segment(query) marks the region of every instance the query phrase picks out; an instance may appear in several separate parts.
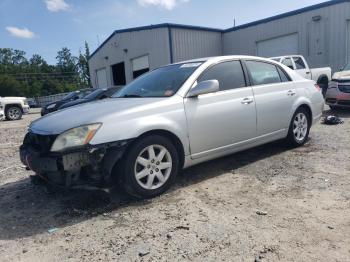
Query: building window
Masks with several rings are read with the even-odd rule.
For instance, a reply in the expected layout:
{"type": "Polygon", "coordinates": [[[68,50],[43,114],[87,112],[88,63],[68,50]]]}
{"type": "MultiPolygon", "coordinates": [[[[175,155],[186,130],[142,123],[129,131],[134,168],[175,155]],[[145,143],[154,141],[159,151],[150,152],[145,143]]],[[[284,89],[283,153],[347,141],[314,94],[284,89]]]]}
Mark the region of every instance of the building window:
{"type": "Polygon", "coordinates": [[[145,73],[149,71],[149,59],[148,55],[140,57],[131,60],[132,64],[133,77],[134,79],[145,73]]]}
{"type": "Polygon", "coordinates": [[[121,86],[126,85],[125,69],[125,65],[124,62],[120,62],[122,63],[115,64],[111,66],[112,70],[113,80],[114,86],[121,86]]]}

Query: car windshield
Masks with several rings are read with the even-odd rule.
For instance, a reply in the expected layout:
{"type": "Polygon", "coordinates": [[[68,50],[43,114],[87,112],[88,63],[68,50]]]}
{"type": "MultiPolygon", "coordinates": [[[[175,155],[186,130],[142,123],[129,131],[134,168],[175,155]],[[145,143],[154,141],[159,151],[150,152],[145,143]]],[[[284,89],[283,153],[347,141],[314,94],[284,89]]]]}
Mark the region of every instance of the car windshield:
{"type": "Polygon", "coordinates": [[[94,99],[100,95],[102,93],[106,91],[106,89],[98,89],[96,90],[84,97],[84,99],[94,99]]]}
{"type": "Polygon", "coordinates": [[[113,95],[114,98],[133,97],[169,97],[175,94],[183,84],[190,76],[203,62],[197,62],[195,63],[186,63],[173,65],[162,67],[143,75],[132,82],[113,95]]]}
{"type": "Polygon", "coordinates": [[[348,63],[344,68],[343,70],[346,71],[350,71],[350,63],[348,63]]]}
{"type": "Polygon", "coordinates": [[[72,92],[70,93],[69,93],[65,96],[61,99],[63,100],[68,100],[74,97],[76,93],[77,92],[72,92]]]}

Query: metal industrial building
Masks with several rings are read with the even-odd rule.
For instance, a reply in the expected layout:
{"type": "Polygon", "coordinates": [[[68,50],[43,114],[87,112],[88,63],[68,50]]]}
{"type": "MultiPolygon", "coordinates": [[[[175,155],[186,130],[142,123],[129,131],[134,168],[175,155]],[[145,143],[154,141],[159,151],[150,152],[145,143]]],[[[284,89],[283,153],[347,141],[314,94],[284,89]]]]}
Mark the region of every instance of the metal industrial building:
{"type": "Polygon", "coordinates": [[[333,70],[337,70],[350,60],[350,0],[333,0],[254,22],[238,26],[225,30],[193,26],[170,24],[163,24],[119,30],[115,31],[91,56],[89,62],[91,79],[93,87],[104,87],[120,85],[124,85],[143,73],[163,65],[188,59],[221,55],[254,55],[266,57],[293,54],[300,54],[304,56],[312,67],[331,66],[333,70]]]}

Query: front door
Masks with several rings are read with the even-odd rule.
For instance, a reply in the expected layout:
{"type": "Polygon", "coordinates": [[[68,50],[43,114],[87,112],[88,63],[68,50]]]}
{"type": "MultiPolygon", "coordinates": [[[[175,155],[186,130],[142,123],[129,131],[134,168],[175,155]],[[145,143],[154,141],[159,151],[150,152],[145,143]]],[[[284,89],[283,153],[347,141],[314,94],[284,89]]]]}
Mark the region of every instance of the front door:
{"type": "Polygon", "coordinates": [[[235,144],[243,142],[256,136],[256,114],[255,103],[252,88],[247,86],[240,61],[228,61],[213,66],[208,69],[198,78],[197,83],[206,80],[218,80],[220,85],[220,90],[215,93],[201,95],[195,98],[185,98],[185,105],[192,158],[198,158],[210,153],[219,153],[233,148],[235,144]]]}

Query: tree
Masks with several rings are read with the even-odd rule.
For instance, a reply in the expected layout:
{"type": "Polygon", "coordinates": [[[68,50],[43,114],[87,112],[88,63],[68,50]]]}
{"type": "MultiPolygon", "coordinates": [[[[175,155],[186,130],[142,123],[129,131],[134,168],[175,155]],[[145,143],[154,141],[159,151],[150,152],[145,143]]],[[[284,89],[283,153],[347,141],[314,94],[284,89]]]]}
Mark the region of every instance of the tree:
{"type": "Polygon", "coordinates": [[[57,67],[61,72],[70,73],[77,73],[77,68],[76,66],[77,62],[77,58],[72,55],[70,49],[69,50],[66,46],[59,51],[58,52],[56,57],[57,61],[57,67]]]}
{"type": "Polygon", "coordinates": [[[72,91],[81,87],[80,85],[88,86],[90,81],[88,63],[88,59],[90,55],[88,45],[85,41],[85,50],[84,55],[79,51],[79,58],[75,57],[68,48],[64,47],[57,54],[57,65],[49,65],[41,55],[35,54],[28,60],[24,51],[20,50],[15,50],[11,48],[0,48],[0,96],[25,96],[29,97],[49,95],[59,93],[72,91]]]}
{"type": "Polygon", "coordinates": [[[79,53],[79,59],[78,66],[80,78],[83,84],[90,86],[91,86],[90,78],[89,65],[88,61],[90,56],[90,52],[89,47],[87,42],[85,40],[85,52],[83,55],[80,50],[79,53]]]}

